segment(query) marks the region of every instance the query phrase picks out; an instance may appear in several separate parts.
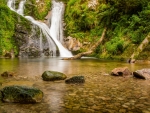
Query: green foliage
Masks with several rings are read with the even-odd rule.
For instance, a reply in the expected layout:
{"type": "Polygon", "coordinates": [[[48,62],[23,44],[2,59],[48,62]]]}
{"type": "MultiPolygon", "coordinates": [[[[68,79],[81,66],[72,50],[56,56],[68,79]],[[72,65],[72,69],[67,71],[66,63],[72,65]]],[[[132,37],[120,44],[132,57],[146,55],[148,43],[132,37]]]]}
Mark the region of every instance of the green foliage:
{"type": "Polygon", "coordinates": [[[114,55],[119,55],[124,52],[127,46],[130,42],[134,44],[140,44],[145,37],[150,31],[150,1],[148,0],[99,0],[97,5],[93,8],[88,7],[88,0],[68,0],[66,10],[65,16],[66,28],[66,34],[79,39],[82,41],[89,41],[94,43],[94,42],[98,40],[101,35],[101,30],[105,27],[107,27],[107,31],[104,44],[105,46],[102,45],[97,48],[95,52],[98,54],[102,52],[103,48],[107,54],[108,53],[114,55]],[[125,39],[122,37],[126,37],[125,39]]]}
{"type": "Polygon", "coordinates": [[[47,15],[49,10],[50,10],[51,4],[50,0],[45,0],[43,1],[39,0],[39,2],[36,2],[36,0],[27,0],[26,4],[25,5],[25,15],[29,15],[33,17],[38,20],[43,20],[46,15],[47,15]]]}
{"type": "Polygon", "coordinates": [[[16,56],[18,53],[18,46],[16,42],[16,37],[14,37],[16,33],[16,31],[15,30],[17,25],[23,26],[25,29],[30,30],[31,30],[30,25],[30,24],[26,19],[21,16],[20,16],[16,13],[12,11],[7,7],[5,3],[7,1],[1,3],[3,4],[0,4],[0,55],[4,55],[7,51],[12,51],[12,49],[15,53],[16,56]]]}
{"type": "Polygon", "coordinates": [[[5,0],[0,0],[0,4],[7,4],[7,1],[5,0]]]}
{"type": "MultiPolygon", "coordinates": [[[[102,32],[100,31],[104,28],[100,25],[100,19],[98,18],[99,14],[98,16],[99,11],[95,9],[92,9],[88,8],[88,1],[80,0],[69,0],[67,4],[65,16],[65,22],[67,23],[66,28],[66,35],[69,35],[73,37],[77,38],[81,41],[88,41],[92,42],[94,41],[93,39],[94,37],[98,37],[100,36],[102,32]]],[[[105,9],[105,5],[103,3],[103,9],[105,9]]],[[[95,40],[97,40],[96,38],[95,40]]]]}
{"type": "Polygon", "coordinates": [[[4,53],[3,52],[12,50],[12,49],[16,47],[14,46],[12,37],[14,33],[15,23],[15,21],[13,17],[13,14],[7,6],[3,4],[0,4],[0,54],[4,53]]]}
{"type": "Polygon", "coordinates": [[[116,37],[110,40],[110,41],[106,43],[106,49],[109,53],[114,55],[117,54],[121,54],[123,52],[124,48],[124,39],[123,41],[120,37],[116,37]]]}

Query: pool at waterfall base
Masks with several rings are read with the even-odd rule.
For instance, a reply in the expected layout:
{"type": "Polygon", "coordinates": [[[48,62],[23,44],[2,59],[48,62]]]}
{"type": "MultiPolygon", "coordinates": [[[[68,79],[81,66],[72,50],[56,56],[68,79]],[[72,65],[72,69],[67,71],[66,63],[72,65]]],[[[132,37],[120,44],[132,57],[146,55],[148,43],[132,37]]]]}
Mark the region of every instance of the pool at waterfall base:
{"type": "Polygon", "coordinates": [[[3,73],[5,71],[10,71],[15,73],[15,76],[11,78],[7,78],[5,82],[0,86],[1,88],[6,86],[13,85],[20,85],[31,86],[36,87],[43,91],[44,95],[42,102],[34,104],[5,103],[1,102],[0,105],[0,113],[150,113],[150,80],[145,80],[137,79],[133,77],[111,76],[110,74],[111,70],[117,67],[128,67],[133,73],[133,71],[145,68],[149,68],[150,64],[144,63],[138,63],[130,64],[125,62],[115,61],[104,61],[102,60],[85,58],[80,60],[62,60],[59,58],[46,57],[44,58],[39,58],[29,59],[25,58],[5,59],[0,59],[0,73],[3,73]],[[41,77],[42,73],[48,70],[61,72],[67,75],[67,78],[71,78],[72,76],[81,75],[85,77],[85,83],[79,84],[66,84],[65,80],[57,81],[43,81],[41,77]]]}

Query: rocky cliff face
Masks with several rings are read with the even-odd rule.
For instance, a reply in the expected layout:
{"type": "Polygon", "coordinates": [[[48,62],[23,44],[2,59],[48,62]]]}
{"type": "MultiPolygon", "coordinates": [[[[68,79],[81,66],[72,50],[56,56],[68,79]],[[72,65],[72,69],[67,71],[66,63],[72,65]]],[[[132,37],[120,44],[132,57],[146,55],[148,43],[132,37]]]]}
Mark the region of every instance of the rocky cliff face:
{"type": "Polygon", "coordinates": [[[16,23],[15,30],[14,39],[16,42],[18,49],[19,53],[18,56],[21,57],[39,57],[44,54],[45,55],[47,56],[50,55],[49,50],[48,43],[45,37],[42,35],[40,30],[38,26],[34,25],[29,21],[18,15],[18,17],[17,17],[19,21],[16,23]],[[43,52],[42,50],[41,50],[40,41],[42,41],[43,52]]]}

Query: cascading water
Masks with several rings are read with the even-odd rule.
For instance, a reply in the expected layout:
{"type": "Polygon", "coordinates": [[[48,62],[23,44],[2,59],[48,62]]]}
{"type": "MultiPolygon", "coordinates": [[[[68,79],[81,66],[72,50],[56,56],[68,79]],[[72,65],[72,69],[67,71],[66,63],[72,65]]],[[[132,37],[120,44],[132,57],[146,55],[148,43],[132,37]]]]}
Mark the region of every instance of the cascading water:
{"type": "Polygon", "coordinates": [[[19,5],[19,8],[17,9],[17,13],[21,15],[23,15],[24,11],[24,5],[26,1],[26,0],[22,1],[21,1],[19,5]]]}
{"type": "MultiPolygon", "coordinates": [[[[60,53],[60,57],[72,57],[72,56],[71,52],[67,50],[67,49],[63,47],[61,43],[60,44],[59,39],[62,43],[63,41],[63,36],[62,19],[62,14],[64,10],[64,6],[62,2],[57,2],[53,1],[52,16],[51,22],[51,26],[49,29],[48,26],[46,24],[35,20],[30,16],[24,16],[27,19],[33,23],[33,24],[38,26],[41,30],[40,30],[47,39],[49,47],[49,50],[51,54],[52,52],[52,56],[56,56],[56,51],[58,46],[58,48],[60,53]],[[56,46],[57,44],[57,48],[56,46]]],[[[24,9],[24,5],[26,1],[27,0],[23,0],[21,1],[17,10],[15,8],[15,0],[8,0],[8,3],[7,4],[10,9],[14,11],[23,16],[24,9]]],[[[40,50],[43,49],[42,44],[42,38],[41,40],[42,34],[40,34],[40,50]]]]}
{"type": "MultiPolygon", "coordinates": [[[[49,29],[47,25],[46,24],[35,20],[30,16],[26,16],[24,17],[33,23],[33,24],[39,26],[39,27],[44,35],[46,36],[49,46],[49,51],[51,52],[52,50],[53,54],[52,56],[56,56],[56,51],[57,49],[55,43],[54,43],[52,39],[51,41],[51,37],[49,33],[49,29]]],[[[63,57],[68,57],[66,56],[60,56],[63,57]]],[[[42,45],[41,44],[41,46],[42,46],[42,45]]]]}
{"type": "Polygon", "coordinates": [[[50,35],[53,39],[58,47],[60,51],[60,56],[65,57],[66,55],[72,57],[72,56],[67,50],[66,52],[66,48],[62,47],[61,43],[58,43],[60,42],[58,41],[63,42],[63,34],[62,19],[63,15],[62,15],[64,11],[64,4],[62,2],[58,2],[52,1],[53,6],[52,11],[51,25],[50,30],[50,35]]]}

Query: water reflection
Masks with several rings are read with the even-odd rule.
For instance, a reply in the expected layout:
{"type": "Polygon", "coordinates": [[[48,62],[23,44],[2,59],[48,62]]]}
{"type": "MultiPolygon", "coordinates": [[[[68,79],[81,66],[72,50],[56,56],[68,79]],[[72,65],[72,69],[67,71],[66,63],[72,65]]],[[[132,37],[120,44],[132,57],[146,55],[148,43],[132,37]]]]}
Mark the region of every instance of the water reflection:
{"type": "Polygon", "coordinates": [[[16,59],[0,59],[0,73],[4,72],[5,71],[12,71],[17,72],[19,76],[37,76],[41,75],[44,71],[48,70],[57,71],[67,74],[79,74],[89,72],[95,71],[100,72],[102,71],[108,73],[114,68],[119,67],[130,67],[128,68],[132,71],[134,71],[138,69],[146,68],[150,67],[150,64],[138,63],[133,64],[129,64],[125,62],[107,61],[103,61],[96,59],[91,59],[73,60],[61,60],[61,58],[53,58],[49,57],[51,58],[42,58],[26,59],[28,58],[22,59],[24,58],[16,59]]]}

